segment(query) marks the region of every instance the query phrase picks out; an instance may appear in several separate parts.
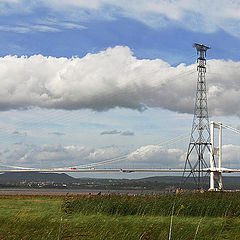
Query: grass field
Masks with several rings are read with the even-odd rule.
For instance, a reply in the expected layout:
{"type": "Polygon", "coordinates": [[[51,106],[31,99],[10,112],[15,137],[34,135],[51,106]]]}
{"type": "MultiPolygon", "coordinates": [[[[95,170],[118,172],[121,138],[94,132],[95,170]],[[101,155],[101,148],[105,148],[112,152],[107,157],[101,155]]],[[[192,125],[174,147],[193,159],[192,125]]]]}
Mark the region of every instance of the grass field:
{"type": "Polygon", "coordinates": [[[94,239],[133,240],[140,239],[142,240],[169,239],[170,226],[172,221],[171,239],[203,239],[216,240],[227,239],[236,240],[240,239],[240,219],[238,215],[238,209],[240,201],[239,194],[189,194],[182,196],[170,196],[164,195],[154,196],[132,196],[122,195],[100,196],[70,197],[66,198],[62,197],[30,196],[0,196],[0,239],[42,239],[46,240],[51,239],[55,240],[62,239],[94,239]],[[200,210],[196,213],[194,209],[197,200],[200,205],[200,210]],[[226,212],[221,213],[224,207],[226,212]],[[214,212],[214,210],[219,208],[219,211],[214,212]],[[153,212],[149,206],[155,209],[153,212]]]}

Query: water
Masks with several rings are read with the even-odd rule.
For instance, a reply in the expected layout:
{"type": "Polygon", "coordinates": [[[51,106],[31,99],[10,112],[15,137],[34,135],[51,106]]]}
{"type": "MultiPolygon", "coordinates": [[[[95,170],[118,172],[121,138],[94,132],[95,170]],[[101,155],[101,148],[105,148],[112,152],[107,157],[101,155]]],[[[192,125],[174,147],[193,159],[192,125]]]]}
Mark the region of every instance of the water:
{"type": "Polygon", "coordinates": [[[0,189],[0,195],[86,195],[93,194],[95,195],[101,192],[101,194],[109,194],[113,193],[120,194],[162,194],[167,192],[160,191],[142,190],[109,190],[79,189],[0,189]]]}

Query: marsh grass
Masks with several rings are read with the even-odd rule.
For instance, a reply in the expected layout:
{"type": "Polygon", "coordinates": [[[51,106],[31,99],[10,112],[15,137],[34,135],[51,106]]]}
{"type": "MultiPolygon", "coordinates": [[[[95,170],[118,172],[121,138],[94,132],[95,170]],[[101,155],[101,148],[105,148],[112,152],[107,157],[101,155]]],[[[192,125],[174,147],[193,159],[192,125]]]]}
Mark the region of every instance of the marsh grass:
{"type": "Polygon", "coordinates": [[[173,214],[175,216],[196,216],[207,217],[205,216],[214,217],[240,217],[240,193],[195,193],[193,194],[165,195],[161,194],[153,195],[126,195],[114,194],[98,196],[83,196],[75,198],[67,197],[63,202],[62,207],[62,211],[68,214],[75,213],[79,213],[87,215],[94,214],[119,215],[126,216],[126,215],[153,216],[168,216],[173,214]],[[174,210],[172,214],[172,207],[174,204],[174,210]]]}
{"type": "Polygon", "coordinates": [[[188,194],[183,196],[177,195],[178,196],[140,195],[136,196],[122,195],[74,197],[62,198],[38,197],[40,196],[30,197],[21,196],[0,198],[0,239],[3,240],[68,240],[73,239],[90,240],[135,240],[139,239],[144,240],[167,240],[169,236],[169,229],[173,207],[172,202],[176,200],[173,213],[174,215],[171,236],[171,240],[190,240],[194,239],[198,240],[203,239],[211,240],[234,239],[240,239],[240,223],[237,213],[238,195],[233,196],[231,195],[211,194],[206,196],[195,194],[188,194]],[[203,214],[212,214],[216,206],[219,207],[215,201],[224,202],[229,205],[222,216],[218,211],[218,216],[209,216],[203,214]],[[198,216],[194,211],[194,204],[198,199],[203,209],[198,210],[198,216]],[[209,208],[212,198],[213,204],[209,208]]]}

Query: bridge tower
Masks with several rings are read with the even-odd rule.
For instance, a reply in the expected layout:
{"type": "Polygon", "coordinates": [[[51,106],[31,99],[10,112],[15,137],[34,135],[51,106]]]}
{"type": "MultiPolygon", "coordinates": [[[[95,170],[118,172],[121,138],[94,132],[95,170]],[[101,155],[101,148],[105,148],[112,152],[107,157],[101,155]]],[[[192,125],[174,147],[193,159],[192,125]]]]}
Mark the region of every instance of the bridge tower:
{"type": "Polygon", "coordinates": [[[196,43],[192,46],[196,48],[198,57],[197,60],[198,65],[197,68],[198,74],[195,104],[194,114],[191,133],[190,138],[190,142],[188,148],[184,167],[183,178],[184,183],[190,178],[188,177],[193,177],[194,180],[198,189],[203,189],[206,180],[204,172],[202,171],[204,168],[208,168],[208,161],[204,160],[207,158],[209,159],[209,154],[206,153],[212,153],[211,146],[211,141],[209,119],[208,115],[207,98],[207,89],[205,76],[206,70],[206,51],[211,48],[201,44],[196,43]],[[192,171],[189,173],[185,172],[186,169],[190,169],[192,171]]]}

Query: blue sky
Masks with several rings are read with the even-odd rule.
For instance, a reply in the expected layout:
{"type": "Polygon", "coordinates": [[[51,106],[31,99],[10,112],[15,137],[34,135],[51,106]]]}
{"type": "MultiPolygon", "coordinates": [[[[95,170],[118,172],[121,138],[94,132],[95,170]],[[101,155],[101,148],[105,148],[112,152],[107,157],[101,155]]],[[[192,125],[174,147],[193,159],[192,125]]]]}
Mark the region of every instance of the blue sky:
{"type": "MultiPolygon", "coordinates": [[[[2,144],[0,149],[3,163],[20,166],[41,167],[56,167],[88,164],[139,150],[138,158],[108,166],[115,166],[166,167],[182,167],[191,127],[195,86],[197,78],[195,61],[196,53],[192,46],[196,41],[212,47],[208,52],[209,110],[213,118],[238,128],[240,112],[238,105],[240,97],[239,85],[240,27],[240,3],[236,1],[190,1],[186,0],[114,1],[103,0],[49,1],[0,0],[0,76],[2,80],[0,95],[0,123],[2,144]],[[181,135],[183,139],[172,145],[156,145],[181,135]]],[[[238,137],[226,134],[225,156],[232,160],[232,167],[240,167],[237,159],[240,154],[237,150],[231,155],[232,149],[240,149],[238,137]]]]}
{"type": "MultiPolygon", "coordinates": [[[[47,29],[43,31],[39,30],[34,30],[26,26],[26,32],[19,32],[15,29],[2,31],[0,40],[1,48],[1,56],[9,55],[25,55],[30,56],[34,54],[41,54],[45,56],[67,57],[78,56],[83,56],[89,53],[96,53],[109,47],[113,47],[118,45],[125,46],[129,46],[133,51],[135,56],[139,58],[155,59],[160,57],[171,64],[177,64],[183,62],[190,63],[194,62],[192,45],[195,42],[202,41],[213,48],[209,54],[210,58],[218,58],[238,60],[239,52],[239,39],[231,35],[220,29],[213,33],[195,32],[179,27],[173,26],[169,28],[154,28],[147,26],[143,23],[136,20],[123,17],[112,20],[92,20],[78,24],[84,28],[77,29],[59,28],[53,31],[47,29]]],[[[1,21],[4,26],[13,26],[18,22],[31,22],[32,14],[27,16],[23,15],[18,16],[12,15],[2,16],[1,21]]],[[[34,14],[35,17],[42,16],[42,9],[34,14]]]]}
{"type": "MultiPolygon", "coordinates": [[[[185,20],[174,21],[161,14],[154,16],[156,22],[165,21],[164,26],[156,26],[150,22],[150,26],[133,16],[124,16],[124,9],[112,10],[116,4],[104,4],[104,1],[94,1],[99,3],[99,9],[93,9],[80,1],[77,8],[74,4],[68,3],[66,9],[59,9],[58,4],[54,1],[49,1],[54,6],[50,6],[42,1],[1,1],[2,9],[0,19],[2,31],[0,40],[1,46],[1,56],[10,55],[25,55],[42,54],[46,56],[66,57],[79,56],[83,56],[90,52],[96,53],[109,47],[113,47],[117,45],[128,46],[134,50],[134,55],[140,58],[150,58],[148,59],[160,58],[170,63],[184,62],[183,60],[192,56],[193,51],[190,46],[195,42],[201,41],[213,47],[210,54],[211,58],[219,58],[237,60],[239,53],[239,39],[235,30],[238,26],[239,22],[232,28],[231,32],[227,32],[228,28],[224,29],[224,26],[214,26],[215,29],[210,32],[204,26],[207,16],[192,13],[192,18],[188,22],[195,21],[194,31],[180,23],[185,20]]],[[[235,18],[229,20],[223,15],[222,20],[229,21],[229,25],[234,24],[235,18]]],[[[162,5],[164,1],[149,1],[154,2],[158,5],[162,5]]],[[[225,1],[220,1],[220,5],[224,10],[225,1]]],[[[137,6],[137,2],[131,0],[132,4],[137,6]]],[[[206,5],[209,1],[202,1],[206,5]]],[[[236,6],[229,4],[233,8],[236,6]]],[[[213,26],[218,23],[212,23],[213,26]]]]}

